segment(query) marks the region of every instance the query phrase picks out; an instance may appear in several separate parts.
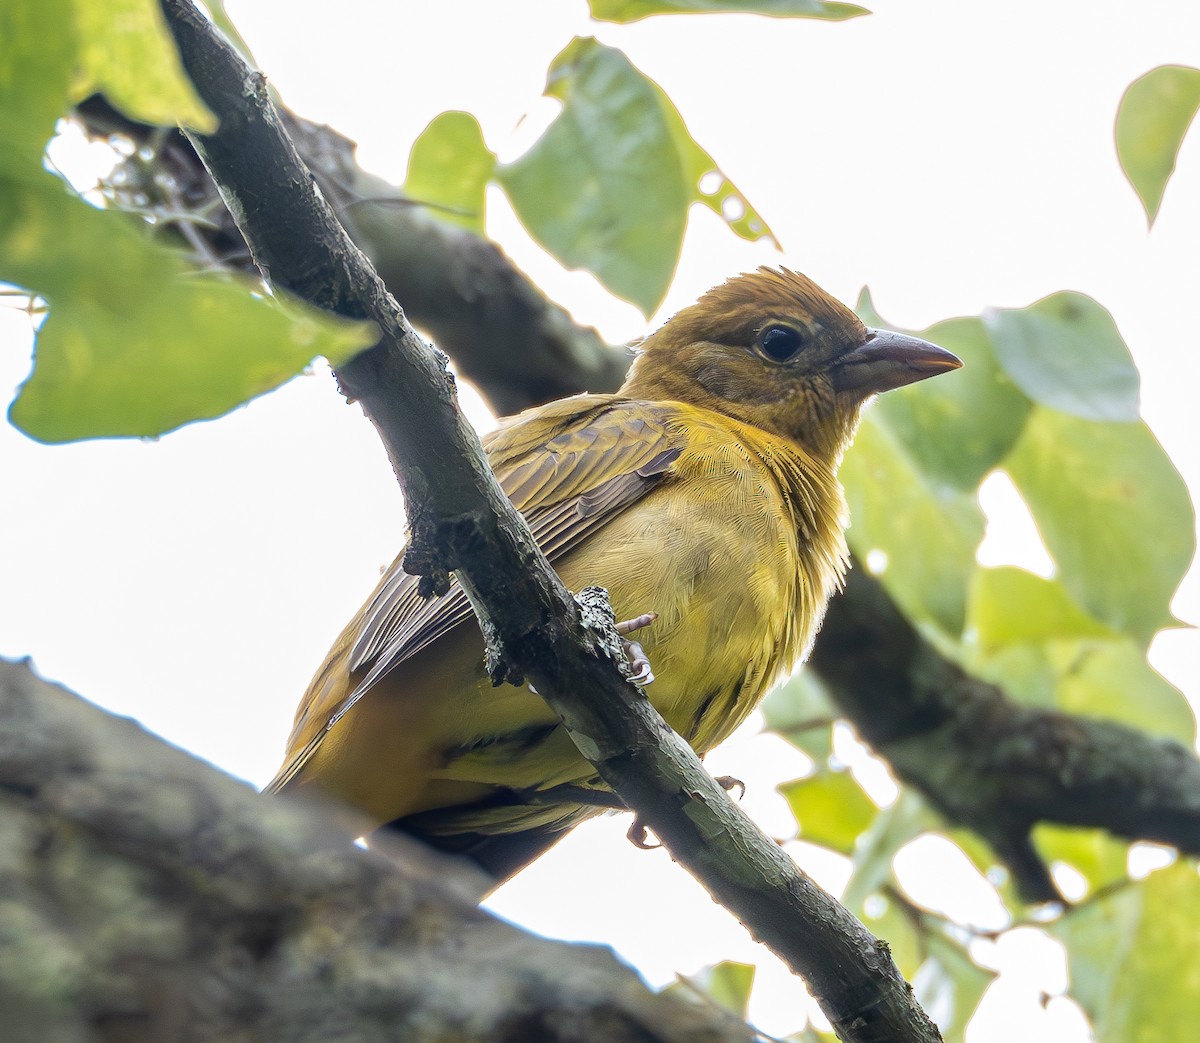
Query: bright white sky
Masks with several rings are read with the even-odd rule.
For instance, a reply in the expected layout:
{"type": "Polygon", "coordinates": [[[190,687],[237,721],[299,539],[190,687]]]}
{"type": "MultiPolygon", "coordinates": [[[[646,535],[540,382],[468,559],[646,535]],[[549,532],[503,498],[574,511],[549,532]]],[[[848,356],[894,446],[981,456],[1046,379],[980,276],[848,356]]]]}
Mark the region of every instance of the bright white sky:
{"type": "MultiPolygon", "coordinates": [[[[691,130],[772,224],[785,253],[735,241],[709,212],[695,212],[676,283],[660,319],[730,273],[783,260],[850,303],[865,282],[886,320],[912,329],[989,306],[1022,306],[1062,288],[1087,292],[1111,309],[1143,373],[1143,412],[1197,496],[1200,472],[1192,398],[1199,374],[1194,307],[1200,278],[1200,132],[1186,143],[1153,232],[1118,168],[1111,122],[1126,84],[1159,63],[1200,64],[1200,8],[1174,0],[965,3],[960,0],[879,0],[875,16],[841,24],[734,17],[660,18],[625,28],[590,24],[583,1],[511,3],[229,0],[230,13],[290,106],[357,139],[365,166],[400,182],[411,141],[438,111],[459,107],[479,115],[490,145],[509,158],[533,139],[555,111],[539,98],[548,61],[575,35],[592,34],[622,48],[675,99],[691,130]]],[[[10,506],[0,517],[7,566],[0,594],[0,654],[33,656],[42,672],[236,774],[262,784],[276,769],[295,703],[330,642],[394,555],[404,530],[399,495],[373,431],[319,370],[219,422],[195,425],[155,443],[101,442],[48,449],[0,428],[0,457],[10,506]]],[[[492,900],[497,912],[553,936],[610,943],[655,984],[725,958],[761,961],[764,987],[752,1013],[767,1032],[788,1033],[802,1024],[798,986],[664,854],[637,852],[624,842],[622,819],[585,826],[492,900]]],[[[1039,991],[1061,992],[1066,974],[1056,946],[1025,929],[977,950],[1005,974],[989,994],[973,1043],[1011,1038],[1017,1030],[1027,1043],[1084,1039],[1070,1002],[1039,1003],[1039,991]]],[[[528,241],[497,194],[490,199],[490,231],[545,289],[614,341],[643,334],[647,325],[633,308],[613,302],[589,276],[562,272],[528,241]]],[[[790,833],[790,818],[772,787],[804,771],[804,756],[750,727],[709,758],[710,768],[748,782],[747,809],[778,835],[790,833]]],[[[985,928],[1003,926],[1003,914],[988,885],[930,838],[912,852],[907,882],[914,897],[985,928]]],[[[986,560],[1038,566],[1038,545],[996,485],[986,560]]],[[[1158,639],[1154,662],[1195,701],[1200,697],[1200,637],[1179,631],[1158,639]]],[[[0,308],[0,385],[14,388],[28,372],[29,323],[23,315],[0,308]]],[[[1173,606],[1183,620],[1200,622],[1200,582],[1194,569],[1173,606]]],[[[836,889],[843,866],[795,846],[807,868],[836,889]]],[[[886,800],[890,781],[864,762],[870,792],[886,800]]]]}

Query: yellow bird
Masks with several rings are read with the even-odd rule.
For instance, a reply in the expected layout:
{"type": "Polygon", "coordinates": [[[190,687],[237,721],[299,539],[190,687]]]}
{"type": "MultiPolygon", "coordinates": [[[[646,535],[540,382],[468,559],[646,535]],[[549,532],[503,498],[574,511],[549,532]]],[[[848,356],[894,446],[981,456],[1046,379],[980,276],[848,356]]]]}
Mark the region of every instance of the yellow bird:
{"type": "MultiPolygon", "coordinates": [[[[665,719],[702,755],[730,734],[806,653],[846,566],[846,504],[835,474],[868,397],[961,366],[954,354],[916,338],[871,329],[802,274],[763,268],[715,287],[645,340],[619,393],[566,398],[512,417],[482,441],[494,473],[568,587],[605,586],[618,619],[656,614],[638,634],[657,676],[648,694],[665,719]]],[[[608,792],[542,699],[526,687],[492,687],[484,670],[482,637],[461,588],[424,600],[401,565],[403,552],[337,640],[299,705],[285,763],[267,790],[319,791],[361,810],[373,826],[393,825],[440,848],[467,854],[500,881],[513,873],[600,807],[579,801],[579,789],[608,792]]]]}

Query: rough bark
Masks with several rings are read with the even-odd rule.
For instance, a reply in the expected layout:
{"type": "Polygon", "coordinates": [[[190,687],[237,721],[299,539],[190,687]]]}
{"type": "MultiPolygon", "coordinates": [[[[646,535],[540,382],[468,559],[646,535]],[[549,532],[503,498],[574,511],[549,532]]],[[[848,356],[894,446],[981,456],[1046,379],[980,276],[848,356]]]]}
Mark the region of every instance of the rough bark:
{"type": "Polygon", "coordinates": [[[396,1041],[544,1041],[749,1043],[751,1030],[723,1012],[653,993],[607,949],[553,942],[527,934],[477,909],[477,879],[415,842],[372,852],[348,845],[343,825],[282,801],[263,801],[254,791],[144,731],[36,677],[27,664],[0,661],[0,1034],[7,1043],[123,1043],[279,1041],[396,1041]]]}

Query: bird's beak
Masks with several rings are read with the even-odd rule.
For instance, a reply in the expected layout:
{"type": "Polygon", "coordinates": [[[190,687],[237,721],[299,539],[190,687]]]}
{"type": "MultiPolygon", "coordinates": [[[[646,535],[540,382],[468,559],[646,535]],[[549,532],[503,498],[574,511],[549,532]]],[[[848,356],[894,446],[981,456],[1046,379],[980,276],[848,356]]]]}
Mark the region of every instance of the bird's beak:
{"type": "Polygon", "coordinates": [[[962,361],[953,353],[921,339],[893,332],[867,328],[867,338],[861,345],[842,355],[834,362],[831,374],[835,388],[839,391],[857,391],[865,396],[898,388],[962,366],[962,361]]]}

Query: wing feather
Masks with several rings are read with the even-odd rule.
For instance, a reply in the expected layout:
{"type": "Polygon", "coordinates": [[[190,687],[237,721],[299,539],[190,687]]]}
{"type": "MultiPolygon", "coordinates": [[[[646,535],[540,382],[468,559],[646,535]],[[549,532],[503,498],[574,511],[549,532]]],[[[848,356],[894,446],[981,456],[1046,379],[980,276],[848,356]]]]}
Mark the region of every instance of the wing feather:
{"type": "MultiPolygon", "coordinates": [[[[618,513],[626,509],[667,477],[684,448],[686,435],[667,406],[604,396],[581,395],[514,417],[484,439],[484,447],[502,488],[528,521],[534,536],[551,562],[561,558],[618,513]]],[[[423,599],[418,593],[418,578],[403,572],[403,552],[393,563],[301,701],[289,745],[289,762],[269,788],[278,789],[297,774],[329,728],[388,672],[472,616],[466,595],[454,579],[445,595],[423,599]]]]}

